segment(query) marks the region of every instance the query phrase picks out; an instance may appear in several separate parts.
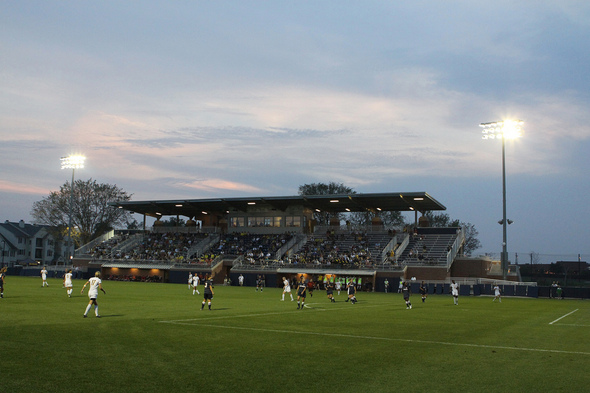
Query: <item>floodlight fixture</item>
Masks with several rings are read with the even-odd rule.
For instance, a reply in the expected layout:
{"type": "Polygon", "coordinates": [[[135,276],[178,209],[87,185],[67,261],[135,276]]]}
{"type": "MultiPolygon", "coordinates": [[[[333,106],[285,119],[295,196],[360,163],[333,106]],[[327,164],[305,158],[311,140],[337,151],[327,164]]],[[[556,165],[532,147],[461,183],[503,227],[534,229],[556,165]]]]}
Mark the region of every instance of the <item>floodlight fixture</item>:
{"type": "Polygon", "coordinates": [[[65,157],[61,157],[61,169],[75,169],[84,168],[84,164],[86,157],[85,157],[81,155],[72,155],[65,157]]]}
{"type": "Polygon", "coordinates": [[[503,121],[483,123],[479,124],[482,129],[482,139],[514,139],[518,138],[522,136],[522,125],[525,123],[521,120],[503,120],[503,121]]]}

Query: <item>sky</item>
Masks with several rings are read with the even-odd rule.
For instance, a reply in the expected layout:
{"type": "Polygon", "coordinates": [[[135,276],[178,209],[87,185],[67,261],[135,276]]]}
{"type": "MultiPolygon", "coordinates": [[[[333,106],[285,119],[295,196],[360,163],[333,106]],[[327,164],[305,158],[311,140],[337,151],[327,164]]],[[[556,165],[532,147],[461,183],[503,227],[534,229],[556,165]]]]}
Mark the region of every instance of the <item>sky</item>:
{"type": "Polygon", "coordinates": [[[71,179],[71,171],[60,169],[60,157],[78,153],[87,156],[85,169],[76,170],[76,178],[117,185],[137,200],[153,200],[296,195],[301,184],[338,182],[360,193],[426,192],[447,207],[446,215],[475,226],[482,246],[475,254],[489,254],[499,259],[502,244],[502,157],[501,140],[483,140],[479,123],[516,119],[524,121],[522,138],[506,141],[507,217],[515,222],[508,227],[508,250],[511,262],[528,263],[532,252],[545,261],[590,259],[589,222],[590,112],[590,2],[580,1],[359,1],[59,1],[2,0],[0,10],[0,220],[32,222],[31,206],[71,179]]]}

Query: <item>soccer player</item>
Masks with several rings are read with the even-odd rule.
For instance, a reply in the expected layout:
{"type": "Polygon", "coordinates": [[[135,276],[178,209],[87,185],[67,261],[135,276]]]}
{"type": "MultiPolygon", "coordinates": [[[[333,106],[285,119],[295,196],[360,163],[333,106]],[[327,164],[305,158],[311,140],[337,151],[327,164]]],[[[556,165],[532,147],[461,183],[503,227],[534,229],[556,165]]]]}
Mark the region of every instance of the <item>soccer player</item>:
{"type": "Polygon", "coordinates": [[[340,295],[341,287],[341,283],[339,278],[338,278],[335,284],[335,287],[338,293],[338,295],[340,295]]]}
{"type": "Polygon", "coordinates": [[[315,285],[315,284],[311,278],[307,283],[308,292],[311,298],[312,296],[313,298],[313,292],[315,285]]]}
{"type": "Polygon", "coordinates": [[[261,293],[263,290],[263,283],[262,276],[260,275],[257,276],[256,285],[256,291],[258,292],[259,288],[261,293]]]}
{"type": "Polygon", "coordinates": [[[384,282],[385,289],[385,293],[388,293],[389,287],[389,282],[387,278],[386,278],[384,282]]]}
{"type": "Polygon", "coordinates": [[[495,294],[495,298],[494,296],[493,302],[497,301],[498,299],[501,304],[501,292],[500,288],[496,283],[494,287],[493,287],[495,294]]]}
{"type": "Polygon", "coordinates": [[[453,297],[454,303],[454,305],[458,305],[459,287],[459,285],[453,280],[452,279],[451,289],[451,293],[453,297]]]}
{"type": "Polygon", "coordinates": [[[4,289],[4,285],[5,273],[7,269],[7,267],[6,266],[1,269],[0,270],[0,298],[3,298],[4,289]]]}
{"type": "Polygon", "coordinates": [[[192,272],[189,272],[188,281],[188,289],[190,290],[192,286],[193,277],[192,272]]]}
{"type": "Polygon", "coordinates": [[[346,301],[347,302],[350,300],[352,304],[355,304],[357,301],[355,294],[356,296],[356,286],[353,280],[354,279],[350,279],[349,283],[348,281],[347,289],[348,297],[346,301]]]}
{"type": "Polygon", "coordinates": [[[327,282],[325,286],[326,288],[327,297],[332,301],[330,302],[335,302],[334,296],[333,295],[333,291],[334,287],[333,283],[329,282],[327,282]]]}
{"type": "Polygon", "coordinates": [[[243,286],[244,281],[244,277],[241,273],[240,276],[238,278],[239,286],[243,286]]]}
{"type": "Polygon", "coordinates": [[[406,304],[406,309],[412,309],[412,305],[410,301],[410,293],[411,291],[409,286],[407,282],[404,282],[402,286],[402,292],[404,300],[406,304]]]}
{"type": "Polygon", "coordinates": [[[284,301],[285,293],[289,293],[290,297],[291,297],[291,301],[295,301],[291,292],[291,287],[288,280],[284,277],[282,277],[283,281],[283,290],[282,297],[281,301],[284,301]]]}
{"type": "Polygon", "coordinates": [[[47,271],[45,266],[44,266],[40,273],[42,278],[42,287],[49,286],[49,285],[47,282],[47,277],[48,271],[47,271]]]}
{"type": "Polygon", "coordinates": [[[303,309],[306,297],[307,285],[304,279],[303,275],[302,275],[298,283],[297,300],[297,309],[303,309]]]}
{"type": "Polygon", "coordinates": [[[213,276],[210,276],[204,280],[204,299],[202,303],[201,310],[203,310],[207,301],[208,304],[208,309],[211,310],[211,304],[214,293],[213,288],[213,276]]]}
{"type": "Polygon", "coordinates": [[[425,281],[422,281],[419,289],[421,294],[422,302],[424,303],[426,299],[427,295],[427,287],[425,281]]]}
{"type": "Polygon", "coordinates": [[[71,293],[73,292],[72,275],[72,271],[70,268],[64,276],[63,286],[65,287],[68,297],[71,297],[71,293]]]}
{"type": "Polygon", "coordinates": [[[100,272],[96,270],[95,276],[90,278],[84,285],[81,291],[81,295],[88,284],[89,288],[88,295],[90,300],[83,315],[85,319],[92,305],[94,305],[94,308],[96,317],[100,318],[98,310],[98,305],[97,301],[98,293],[99,288],[106,296],[106,291],[102,288],[100,276],[100,272]]]}
{"type": "Polygon", "coordinates": [[[199,289],[198,291],[198,287],[200,280],[198,274],[196,274],[192,277],[193,293],[194,296],[195,292],[198,294],[200,294],[199,289]]]}

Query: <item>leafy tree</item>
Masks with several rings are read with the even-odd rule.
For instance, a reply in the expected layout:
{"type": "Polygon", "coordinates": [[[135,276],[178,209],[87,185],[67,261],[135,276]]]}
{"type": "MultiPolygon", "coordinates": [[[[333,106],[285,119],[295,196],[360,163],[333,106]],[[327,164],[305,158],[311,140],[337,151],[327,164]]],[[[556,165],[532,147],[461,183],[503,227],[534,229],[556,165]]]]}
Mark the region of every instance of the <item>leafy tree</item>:
{"type": "Polygon", "coordinates": [[[75,181],[72,195],[71,183],[67,182],[61,186],[59,191],[53,191],[46,197],[39,201],[33,203],[31,215],[36,223],[54,226],[60,228],[66,232],[70,218],[70,200],[72,196],[72,227],[77,229],[72,231],[73,240],[79,245],[84,244],[110,230],[115,227],[128,225],[134,221],[130,212],[108,205],[109,202],[129,201],[132,196],[115,185],[97,183],[95,180],[90,179],[86,181],[80,180],[75,181]]]}
{"type": "Polygon", "coordinates": [[[481,243],[478,238],[479,233],[476,229],[474,225],[470,223],[462,223],[460,225],[463,229],[465,235],[464,252],[465,255],[471,255],[473,251],[477,250],[477,249],[481,248],[481,243]]]}
{"type": "Polygon", "coordinates": [[[174,227],[185,226],[186,223],[184,219],[181,218],[177,220],[177,218],[176,217],[172,217],[166,220],[160,220],[162,224],[161,225],[165,227],[174,227]]]}
{"type": "Polygon", "coordinates": [[[404,217],[402,215],[400,211],[382,212],[376,213],[369,211],[364,212],[354,212],[349,214],[349,219],[353,227],[363,227],[371,225],[373,218],[377,216],[380,217],[383,222],[384,228],[388,229],[399,228],[403,227],[405,223],[404,217]]]}
{"type": "Polygon", "coordinates": [[[474,225],[469,223],[460,222],[458,219],[452,220],[448,214],[444,213],[436,213],[429,211],[424,214],[428,219],[431,227],[462,227],[465,236],[464,251],[464,255],[471,255],[471,253],[481,247],[481,243],[477,237],[479,234],[474,225]]]}
{"type": "MultiPolygon", "coordinates": [[[[330,182],[329,184],[321,183],[306,184],[299,186],[299,195],[325,195],[348,194],[357,194],[352,188],[346,186],[341,183],[330,182]]],[[[340,213],[314,212],[314,218],[318,225],[329,225],[331,217],[336,217],[340,220],[344,219],[344,215],[340,213]]]]}

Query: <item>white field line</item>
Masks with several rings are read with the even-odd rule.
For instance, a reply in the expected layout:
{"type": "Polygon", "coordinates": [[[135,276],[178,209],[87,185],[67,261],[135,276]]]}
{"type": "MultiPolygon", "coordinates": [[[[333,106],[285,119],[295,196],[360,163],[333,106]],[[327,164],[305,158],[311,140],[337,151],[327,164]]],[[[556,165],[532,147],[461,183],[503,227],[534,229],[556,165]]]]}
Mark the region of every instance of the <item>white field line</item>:
{"type": "Polygon", "coordinates": [[[273,333],[290,334],[311,335],[331,337],[347,338],[369,340],[375,340],[393,342],[400,342],[435,345],[458,346],[492,349],[549,353],[577,355],[583,355],[590,356],[590,352],[570,351],[557,350],[533,348],[515,347],[487,345],[479,344],[459,343],[435,341],[394,338],[388,337],[364,336],[345,334],[314,332],[309,332],[288,330],[242,327],[209,324],[203,323],[197,323],[197,324],[185,322],[161,321],[166,323],[196,326],[200,326],[216,328],[241,330],[273,333]]]}
{"type": "Polygon", "coordinates": [[[564,315],[553,321],[549,323],[549,325],[553,325],[556,321],[557,322],[562,319],[570,315],[579,310],[580,309],[576,309],[564,315]]]}
{"type": "MultiPolygon", "coordinates": [[[[175,323],[180,324],[186,322],[201,322],[213,320],[243,318],[265,316],[274,315],[295,314],[299,314],[303,312],[303,311],[299,309],[295,309],[290,311],[286,311],[263,313],[257,313],[237,315],[226,316],[216,317],[211,317],[197,318],[177,320],[170,320],[158,321],[161,323],[175,323]]],[[[336,311],[356,308],[352,305],[341,307],[335,307],[323,308],[309,307],[308,304],[304,304],[305,308],[315,311],[336,311]]],[[[383,304],[377,305],[364,305],[363,308],[381,307],[383,304]]],[[[208,314],[208,310],[204,310],[203,313],[208,314]]],[[[310,303],[313,304],[321,304],[319,303],[310,303]]]]}

